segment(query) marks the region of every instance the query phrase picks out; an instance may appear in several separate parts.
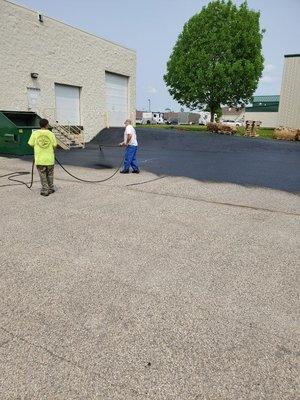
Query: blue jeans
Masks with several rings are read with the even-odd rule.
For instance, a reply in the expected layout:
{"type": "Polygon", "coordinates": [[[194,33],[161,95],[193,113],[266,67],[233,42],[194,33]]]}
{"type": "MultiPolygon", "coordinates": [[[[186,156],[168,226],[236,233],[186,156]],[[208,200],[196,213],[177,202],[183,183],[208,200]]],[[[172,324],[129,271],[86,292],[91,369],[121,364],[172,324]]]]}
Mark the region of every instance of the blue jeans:
{"type": "Polygon", "coordinates": [[[138,171],[139,169],[136,157],[136,155],[138,147],[136,146],[128,145],[125,152],[124,163],[123,171],[129,171],[130,165],[134,171],[138,171]]]}

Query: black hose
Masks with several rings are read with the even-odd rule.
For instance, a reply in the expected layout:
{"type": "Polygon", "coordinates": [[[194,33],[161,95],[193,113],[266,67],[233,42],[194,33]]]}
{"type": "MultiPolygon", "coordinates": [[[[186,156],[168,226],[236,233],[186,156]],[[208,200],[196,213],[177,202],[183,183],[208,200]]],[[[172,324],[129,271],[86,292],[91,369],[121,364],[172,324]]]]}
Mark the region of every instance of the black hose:
{"type": "Polygon", "coordinates": [[[31,189],[33,185],[34,164],[34,159],[33,159],[31,171],[31,173],[30,173],[26,171],[18,171],[6,174],[0,176],[0,179],[6,177],[9,181],[18,182],[13,184],[8,184],[0,185],[0,189],[2,187],[16,186],[20,185],[24,185],[29,189],[31,189]],[[14,178],[21,176],[27,175],[31,174],[31,179],[30,183],[27,183],[23,181],[14,178]]]}
{"type": "MultiPolygon", "coordinates": [[[[6,174],[0,176],[0,179],[6,177],[8,180],[18,182],[14,184],[10,184],[0,185],[0,189],[2,187],[15,186],[23,184],[29,189],[31,189],[33,184],[34,161],[34,159],[32,163],[31,174],[31,180],[29,184],[25,182],[15,179],[15,178],[19,176],[28,175],[29,172],[22,171],[18,171],[6,174]]],[[[81,182],[88,183],[98,183],[105,182],[113,178],[118,172],[122,166],[124,162],[124,158],[123,156],[121,163],[112,174],[106,178],[99,180],[89,180],[80,178],[76,176],[67,170],[57,158],[57,157],[54,158],[59,165],[68,175],[77,180],[81,182]]],[[[101,147],[120,147],[115,145],[105,145],[99,144],[99,148],[101,152],[101,147]]],[[[126,185],[127,186],[131,186],[146,183],[149,181],[137,183],[126,185]]],[[[160,178],[156,178],[153,180],[161,179],[165,177],[161,177],[160,178]]]]}
{"type": "Polygon", "coordinates": [[[124,158],[123,157],[122,161],[113,174],[108,177],[104,179],[98,180],[88,180],[80,178],[74,175],[67,170],[55,156],[56,163],[57,162],[64,171],[69,175],[75,179],[81,182],[88,183],[99,183],[107,181],[113,178],[118,172],[123,164],[124,160],[124,158]]]}
{"type": "Polygon", "coordinates": [[[119,148],[122,146],[118,145],[112,145],[98,144],[100,150],[100,152],[102,147],[109,148],[119,148]]]}
{"type": "MultiPolygon", "coordinates": [[[[105,182],[113,178],[117,173],[120,169],[124,162],[124,156],[120,164],[114,172],[113,174],[106,178],[99,180],[88,180],[80,178],[74,175],[67,170],[57,158],[56,156],[55,159],[56,161],[60,166],[68,175],[81,182],[88,183],[98,183],[105,182]]],[[[119,148],[121,146],[117,145],[107,145],[98,143],[99,149],[101,152],[103,146],[104,147],[113,147],[113,148],[117,147],[119,148]]]]}

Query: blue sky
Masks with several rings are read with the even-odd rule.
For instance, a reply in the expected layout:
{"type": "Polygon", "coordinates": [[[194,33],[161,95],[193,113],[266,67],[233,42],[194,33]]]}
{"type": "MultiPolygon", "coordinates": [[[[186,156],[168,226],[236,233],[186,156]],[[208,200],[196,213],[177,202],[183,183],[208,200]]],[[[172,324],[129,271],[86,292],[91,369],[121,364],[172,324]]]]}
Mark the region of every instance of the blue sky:
{"type": "MultiPolygon", "coordinates": [[[[209,0],[14,0],[15,3],[26,6],[89,32],[122,44],[137,51],[137,109],[148,109],[148,101],[150,97],[153,110],[163,110],[167,108],[178,110],[179,106],[173,100],[168,93],[162,77],[166,69],[166,64],[173,46],[186,21],[206,4],[209,0]]],[[[263,44],[263,51],[265,58],[265,70],[256,94],[280,94],[281,79],[282,75],[284,54],[300,53],[300,37],[299,28],[300,0],[248,0],[249,7],[261,11],[261,27],[266,29],[263,44]]],[[[235,4],[240,4],[242,0],[236,0],[235,4]]]]}

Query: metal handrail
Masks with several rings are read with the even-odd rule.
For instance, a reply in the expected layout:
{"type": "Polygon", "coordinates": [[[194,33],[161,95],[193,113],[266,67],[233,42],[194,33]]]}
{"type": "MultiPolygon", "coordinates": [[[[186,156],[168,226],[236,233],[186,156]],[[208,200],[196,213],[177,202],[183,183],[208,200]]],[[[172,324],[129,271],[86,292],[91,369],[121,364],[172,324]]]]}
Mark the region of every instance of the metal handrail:
{"type": "Polygon", "coordinates": [[[70,149],[72,143],[73,143],[83,148],[85,147],[83,131],[78,127],[70,125],[58,125],[58,124],[53,126],[54,131],[55,131],[62,136],[68,141],[68,145],[70,149]]]}

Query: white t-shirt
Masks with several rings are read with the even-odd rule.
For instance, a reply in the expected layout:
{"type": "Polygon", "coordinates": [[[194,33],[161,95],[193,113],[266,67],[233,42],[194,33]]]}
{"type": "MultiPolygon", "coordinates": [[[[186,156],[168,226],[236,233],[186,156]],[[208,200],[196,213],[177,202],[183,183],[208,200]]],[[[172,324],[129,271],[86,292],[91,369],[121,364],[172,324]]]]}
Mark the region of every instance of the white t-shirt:
{"type": "Polygon", "coordinates": [[[127,125],[127,126],[124,133],[124,141],[126,144],[127,140],[127,135],[130,134],[131,134],[131,139],[128,144],[132,146],[138,146],[137,137],[136,132],[133,126],[131,125],[127,125]]]}

